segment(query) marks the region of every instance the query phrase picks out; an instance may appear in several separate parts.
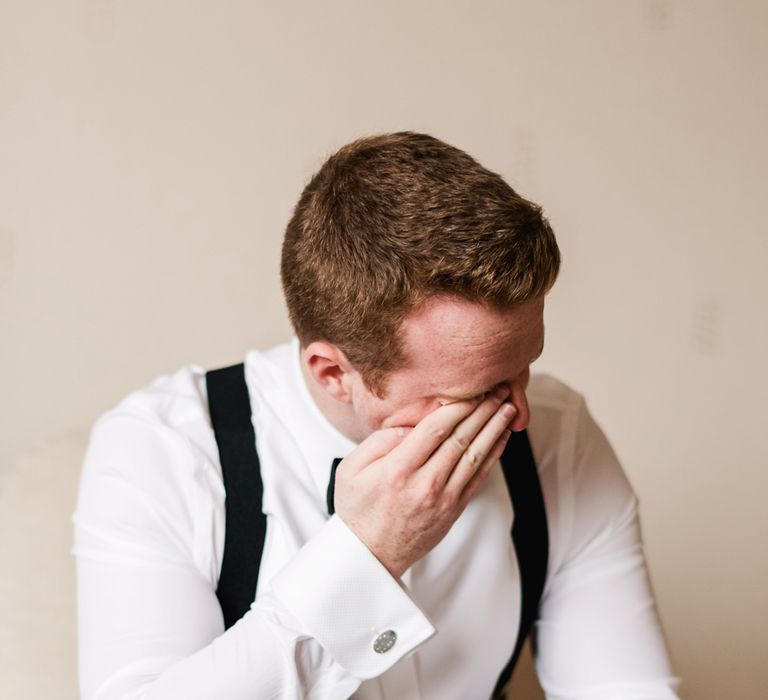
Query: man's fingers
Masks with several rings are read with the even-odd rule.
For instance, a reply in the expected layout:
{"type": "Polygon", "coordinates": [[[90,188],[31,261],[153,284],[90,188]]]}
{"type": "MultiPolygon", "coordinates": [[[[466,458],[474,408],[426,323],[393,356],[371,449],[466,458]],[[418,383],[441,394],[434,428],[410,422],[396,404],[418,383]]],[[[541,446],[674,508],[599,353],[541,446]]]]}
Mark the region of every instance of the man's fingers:
{"type": "Polygon", "coordinates": [[[504,433],[508,432],[510,423],[516,415],[516,409],[511,403],[505,402],[485,424],[450,472],[445,483],[445,492],[460,495],[466,486],[483,467],[487,462],[490,456],[494,454],[504,433]]]}
{"type": "MultiPolygon", "coordinates": [[[[435,453],[426,468],[429,480],[435,485],[444,486],[461,459],[477,467],[482,462],[498,436],[509,421],[509,416],[500,427],[496,424],[497,431],[493,429],[494,434],[480,438],[483,431],[510,392],[505,388],[501,388],[486,397],[480,405],[456,427],[435,453]]],[[[510,403],[507,412],[516,410],[510,403]]]]}
{"type": "Polygon", "coordinates": [[[459,499],[459,507],[462,512],[467,504],[479,489],[490,471],[500,458],[503,453],[511,434],[510,430],[506,429],[498,439],[484,462],[464,486],[459,499]]]}
{"type": "Polygon", "coordinates": [[[356,449],[345,458],[339,466],[344,466],[344,471],[351,475],[356,474],[375,461],[386,455],[390,452],[405,439],[412,429],[407,427],[396,427],[379,430],[373,433],[360,443],[356,449]]]}
{"type": "Polygon", "coordinates": [[[446,440],[452,433],[455,427],[478,407],[478,399],[468,399],[447,404],[435,410],[422,419],[402,442],[397,449],[399,463],[403,465],[410,465],[409,471],[414,471],[420,468],[430,457],[446,440]]]}

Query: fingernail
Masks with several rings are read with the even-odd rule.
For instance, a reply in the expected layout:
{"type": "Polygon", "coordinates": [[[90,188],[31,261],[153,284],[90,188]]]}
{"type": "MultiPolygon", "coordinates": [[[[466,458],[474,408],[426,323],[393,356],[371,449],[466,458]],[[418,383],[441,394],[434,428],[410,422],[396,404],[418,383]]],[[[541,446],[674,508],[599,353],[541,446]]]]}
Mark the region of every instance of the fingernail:
{"type": "Polygon", "coordinates": [[[516,407],[510,403],[503,403],[500,409],[500,413],[505,417],[509,419],[513,418],[516,415],[517,411],[516,407]]]}

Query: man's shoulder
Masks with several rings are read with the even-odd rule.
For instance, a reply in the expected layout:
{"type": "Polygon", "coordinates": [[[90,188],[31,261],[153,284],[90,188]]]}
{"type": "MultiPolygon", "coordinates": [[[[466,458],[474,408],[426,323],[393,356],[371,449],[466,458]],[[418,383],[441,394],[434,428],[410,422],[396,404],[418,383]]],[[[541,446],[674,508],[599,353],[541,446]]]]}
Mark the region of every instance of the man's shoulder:
{"type": "Polygon", "coordinates": [[[291,345],[285,344],[263,351],[250,348],[241,359],[207,368],[195,363],[186,364],[171,372],[159,375],[146,384],[130,392],[115,405],[98,418],[94,426],[94,431],[99,431],[106,425],[129,422],[164,432],[192,438],[193,443],[201,439],[208,447],[211,428],[207,396],[206,371],[240,363],[244,364],[247,383],[252,394],[270,390],[271,385],[281,380],[284,367],[289,362],[291,345]]]}
{"type": "Polygon", "coordinates": [[[176,478],[195,470],[201,463],[215,463],[215,444],[212,439],[205,390],[205,370],[197,364],[187,364],[170,373],[160,375],[145,385],[131,392],[97,419],[91,429],[89,443],[84,462],[84,474],[113,472],[136,479],[144,475],[150,480],[158,479],[161,473],[176,478]]]}
{"type": "Polygon", "coordinates": [[[211,533],[215,527],[215,514],[222,510],[224,498],[216,457],[216,446],[211,434],[204,393],[205,371],[198,365],[191,364],[157,377],[146,385],[130,393],[94,423],[83,462],[77,505],[73,517],[77,529],[78,553],[104,560],[128,561],[154,565],[160,563],[187,564],[192,560],[205,576],[213,577],[215,569],[205,547],[199,548],[198,532],[211,533]]]}
{"type": "Polygon", "coordinates": [[[194,421],[205,419],[206,413],[205,369],[196,364],[187,364],[170,373],[161,374],[140,388],[133,390],[102,416],[97,423],[122,418],[130,418],[166,426],[170,428],[177,428],[194,421]]]}

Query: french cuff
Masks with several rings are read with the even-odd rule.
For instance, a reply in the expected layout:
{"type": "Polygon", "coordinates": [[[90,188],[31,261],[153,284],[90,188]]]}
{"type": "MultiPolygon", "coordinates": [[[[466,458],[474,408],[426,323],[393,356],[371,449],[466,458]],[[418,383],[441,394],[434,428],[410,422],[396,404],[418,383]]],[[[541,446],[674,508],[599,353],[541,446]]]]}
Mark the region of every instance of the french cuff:
{"type": "Polygon", "coordinates": [[[333,515],[272,580],[270,587],[273,594],[298,620],[302,632],[316,639],[347,672],[361,679],[369,679],[381,674],[435,633],[433,626],[400,585],[338,515],[333,515]]]}

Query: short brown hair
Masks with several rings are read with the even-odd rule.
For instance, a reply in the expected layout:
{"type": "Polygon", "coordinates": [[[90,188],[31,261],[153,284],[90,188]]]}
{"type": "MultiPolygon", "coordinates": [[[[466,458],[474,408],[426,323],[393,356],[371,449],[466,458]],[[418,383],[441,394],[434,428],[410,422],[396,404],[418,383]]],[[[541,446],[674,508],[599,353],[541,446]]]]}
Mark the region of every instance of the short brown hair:
{"type": "Polygon", "coordinates": [[[303,191],[287,228],[282,250],[281,277],[291,321],[303,346],[320,339],[337,345],[363,377],[368,387],[381,394],[387,373],[405,362],[399,330],[404,319],[425,299],[441,295],[457,297],[504,311],[545,294],[554,283],[559,269],[560,255],[552,229],[538,206],[520,196],[498,175],[483,167],[466,153],[433,137],[412,131],[363,138],[341,148],[324,163],[303,191]]]}

